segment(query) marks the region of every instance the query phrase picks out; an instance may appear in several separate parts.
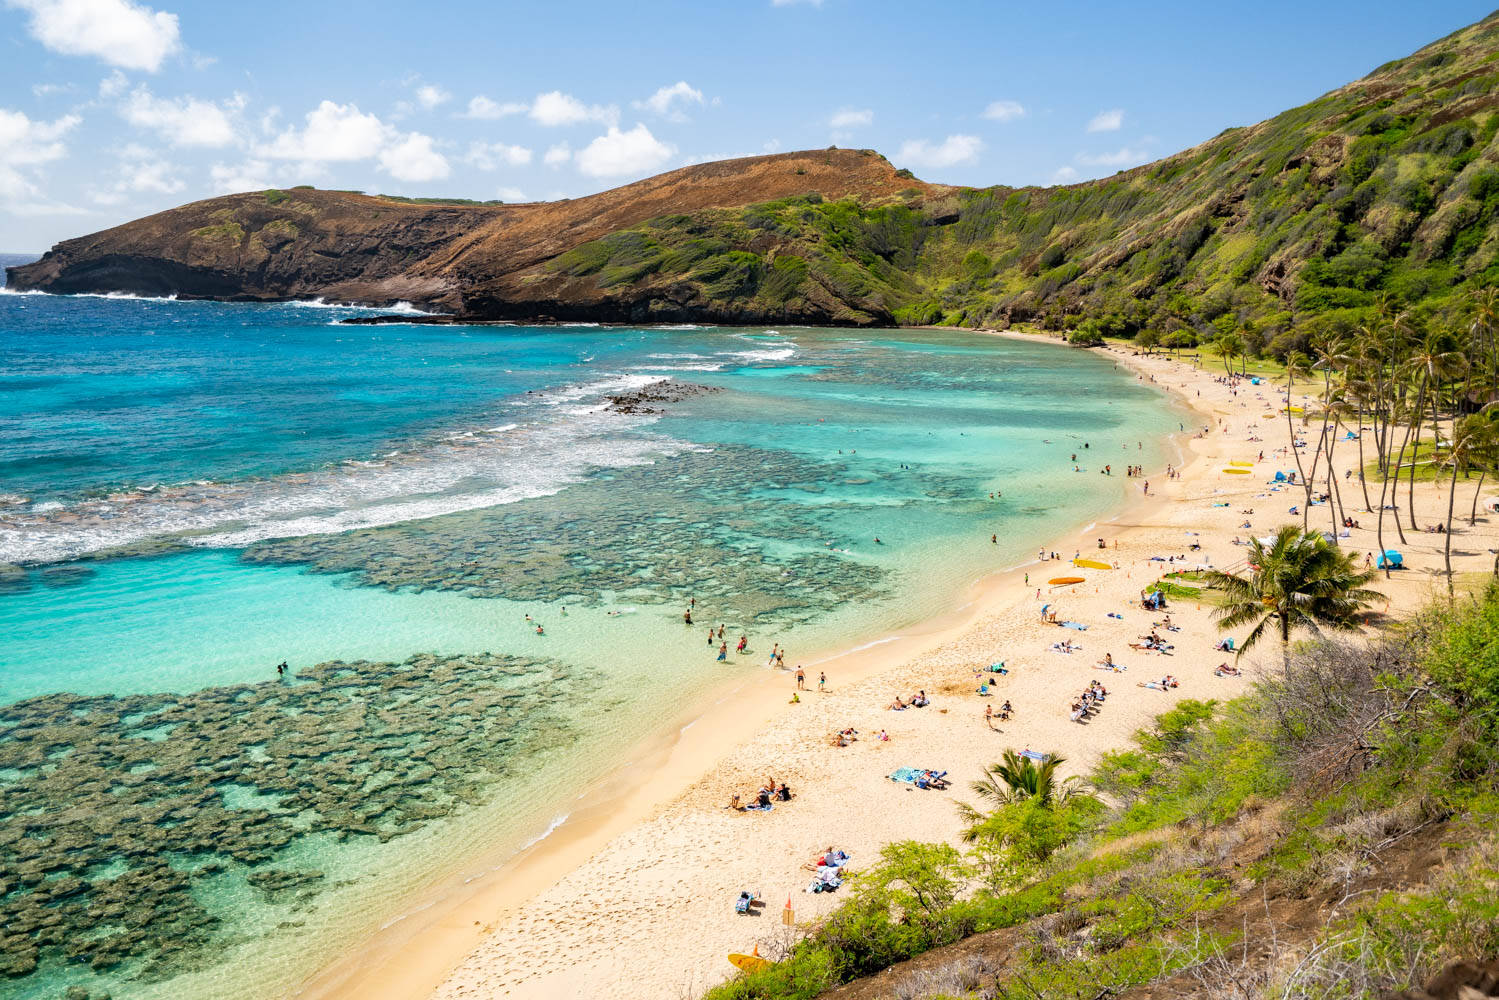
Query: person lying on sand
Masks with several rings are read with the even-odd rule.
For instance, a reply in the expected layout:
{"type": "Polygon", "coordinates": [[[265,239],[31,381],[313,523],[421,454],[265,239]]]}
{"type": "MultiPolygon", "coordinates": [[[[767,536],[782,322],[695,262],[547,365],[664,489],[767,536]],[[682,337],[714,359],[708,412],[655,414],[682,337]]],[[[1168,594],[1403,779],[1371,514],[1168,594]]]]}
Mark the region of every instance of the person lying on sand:
{"type": "Polygon", "coordinates": [[[909,707],[897,694],[892,703],[887,706],[887,710],[898,711],[902,711],[909,707]]]}
{"type": "Polygon", "coordinates": [[[1241,671],[1238,667],[1224,663],[1217,666],[1214,670],[1215,676],[1224,677],[1237,677],[1241,676],[1241,671]]]}

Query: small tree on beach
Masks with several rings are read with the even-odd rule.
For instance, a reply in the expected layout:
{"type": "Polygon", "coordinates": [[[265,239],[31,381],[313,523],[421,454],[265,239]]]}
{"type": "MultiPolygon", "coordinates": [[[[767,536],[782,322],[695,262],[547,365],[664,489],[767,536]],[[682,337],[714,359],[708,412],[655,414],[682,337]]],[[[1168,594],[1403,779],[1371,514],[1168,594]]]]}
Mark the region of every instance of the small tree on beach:
{"type": "Polygon", "coordinates": [[[1206,583],[1224,593],[1224,603],[1213,612],[1222,631],[1253,623],[1253,627],[1236,649],[1239,656],[1255,645],[1273,627],[1280,635],[1283,665],[1289,665],[1291,633],[1302,628],[1320,635],[1322,628],[1349,630],[1357,628],[1356,615],[1384,596],[1365,587],[1378,575],[1374,569],[1359,570],[1349,554],[1328,543],[1320,533],[1304,531],[1296,525],[1282,525],[1269,546],[1251,538],[1247,560],[1252,570],[1247,576],[1215,571],[1206,574],[1206,583]]]}

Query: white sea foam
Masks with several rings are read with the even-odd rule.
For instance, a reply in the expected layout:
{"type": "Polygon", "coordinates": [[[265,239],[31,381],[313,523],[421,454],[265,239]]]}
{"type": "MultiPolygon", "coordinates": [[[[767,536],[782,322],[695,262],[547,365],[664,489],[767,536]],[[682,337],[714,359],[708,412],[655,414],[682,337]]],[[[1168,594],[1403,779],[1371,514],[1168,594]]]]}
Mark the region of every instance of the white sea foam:
{"type": "Polygon", "coordinates": [[[320,470],[265,479],[222,483],[201,482],[68,504],[49,501],[0,515],[0,562],[51,562],[165,536],[203,547],[242,547],[265,539],[342,532],[485,508],[553,494],[586,477],[592,469],[643,465],[692,447],[648,430],[655,417],[607,412],[599,397],[618,387],[660,381],[627,375],[561,391],[560,395],[584,405],[536,411],[538,419],[461,432],[417,448],[387,453],[381,461],[336,463],[320,470]]]}
{"type": "Polygon", "coordinates": [[[772,348],[735,352],[719,352],[719,356],[726,356],[751,361],[778,361],[790,359],[796,354],[795,346],[787,345],[772,348]]]}
{"type": "Polygon", "coordinates": [[[565,823],[570,815],[565,813],[554,817],[543,832],[522,844],[519,850],[523,852],[538,844],[547,838],[565,823]]]}
{"type": "Polygon", "coordinates": [[[14,290],[7,287],[0,287],[0,295],[21,296],[50,296],[60,298],[88,298],[153,302],[175,302],[180,301],[175,294],[167,296],[145,296],[122,292],[94,293],[55,293],[37,289],[23,290],[14,290]]]}

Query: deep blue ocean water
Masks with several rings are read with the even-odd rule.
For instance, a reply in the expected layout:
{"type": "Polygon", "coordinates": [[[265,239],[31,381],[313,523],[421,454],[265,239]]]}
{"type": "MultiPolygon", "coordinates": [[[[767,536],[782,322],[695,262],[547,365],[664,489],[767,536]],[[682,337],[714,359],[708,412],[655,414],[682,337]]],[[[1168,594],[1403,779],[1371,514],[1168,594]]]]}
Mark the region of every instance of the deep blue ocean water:
{"type": "MultiPolygon", "coordinates": [[[[858,644],[948,609],[971,581],[1032,556],[1037,544],[1116,508],[1129,482],[1100,468],[1162,461],[1182,417],[1156,392],[1092,354],[959,332],[337,324],[366,311],[318,304],[254,305],[0,293],[0,794],[30,803],[99,793],[98,775],[73,765],[110,742],[100,761],[134,759],[144,740],[161,741],[160,758],[128,767],[167,774],[191,747],[217,761],[223,808],[262,833],[266,856],[220,857],[174,904],[218,918],[189,955],[152,966],[152,942],[118,931],[128,959],[93,972],[43,947],[38,972],[0,987],[0,996],[47,997],[74,983],[124,996],[275,996],[395,915],[412,893],[532,838],[584,783],[607,772],[616,751],[669,722],[654,705],[692,706],[722,686],[722,673],[760,671],[772,640],[789,649],[789,662],[858,644]],[[378,837],[347,816],[334,779],[271,772],[284,736],[247,709],[222,729],[187,735],[224,698],[303,720],[366,782],[389,750],[328,705],[344,676],[386,676],[413,655],[508,657],[483,669],[534,686],[519,710],[489,720],[503,736],[484,768],[523,762],[531,781],[461,772],[472,754],[433,708],[431,730],[398,737],[428,747],[447,781],[474,782],[378,837]],[[666,380],[695,387],[683,400],[617,413],[608,398],[666,380]],[[39,725],[77,747],[40,769],[22,752],[17,733],[39,725]],[[720,621],[750,638],[753,655],[718,661],[701,628],[720,621]],[[317,869],[320,880],[297,892],[254,888],[255,872],[317,869]],[[286,790],[313,783],[321,797],[281,809],[286,790]],[[280,688],[272,667],[281,660],[310,677],[280,688]],[[313,668],[329,660],[371,661],[347,675],[313,668]],[[175,712],[188,721],[142,729],[136,719],[175,712]],[[680,624],[688,598],[698,599],[696,626],[680,624]]],[[[73,873],[102,896],[144,862],[114,833],[98,833],[73,873]]],[[[380,718],[453,702],[445,680],[422,660],[433,680],[409,688],[380,718]]],[[[163,827],[161,855],[184,867],[187,829],[163,827]]],[[[95,800],[94,811],[150,810],[150,791],[137,803],[95,800]]],[[[35,823],[36,807],[5,810],[0,823],[35,823]]]]}

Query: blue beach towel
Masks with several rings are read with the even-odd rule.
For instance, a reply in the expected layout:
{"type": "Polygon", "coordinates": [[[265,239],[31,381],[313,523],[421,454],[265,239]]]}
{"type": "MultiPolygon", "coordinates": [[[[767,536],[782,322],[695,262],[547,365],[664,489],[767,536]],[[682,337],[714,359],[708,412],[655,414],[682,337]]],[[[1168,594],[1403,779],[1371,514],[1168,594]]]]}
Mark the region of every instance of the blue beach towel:
{"type": "Polygon", "coordinates": [[[1088,629],[1087,625],[1071,621],[1068,621],[1061,623],[1063,627],[1083,631],[1088,629]]]}
{"type": "Polygon", "coordinates": [[[1040,752],[1029,750],[1023,750],[1019,755],[1037,762],[1044,762],[1048,759],[1050,755],[1040,752]]]}
{"type": "Polygon", "coordinates": [[[902,767],[888,775],[889,780],[896,782],[914,783],[917,777],[922,773],[921,769],[909,767],[902,767]]]}

